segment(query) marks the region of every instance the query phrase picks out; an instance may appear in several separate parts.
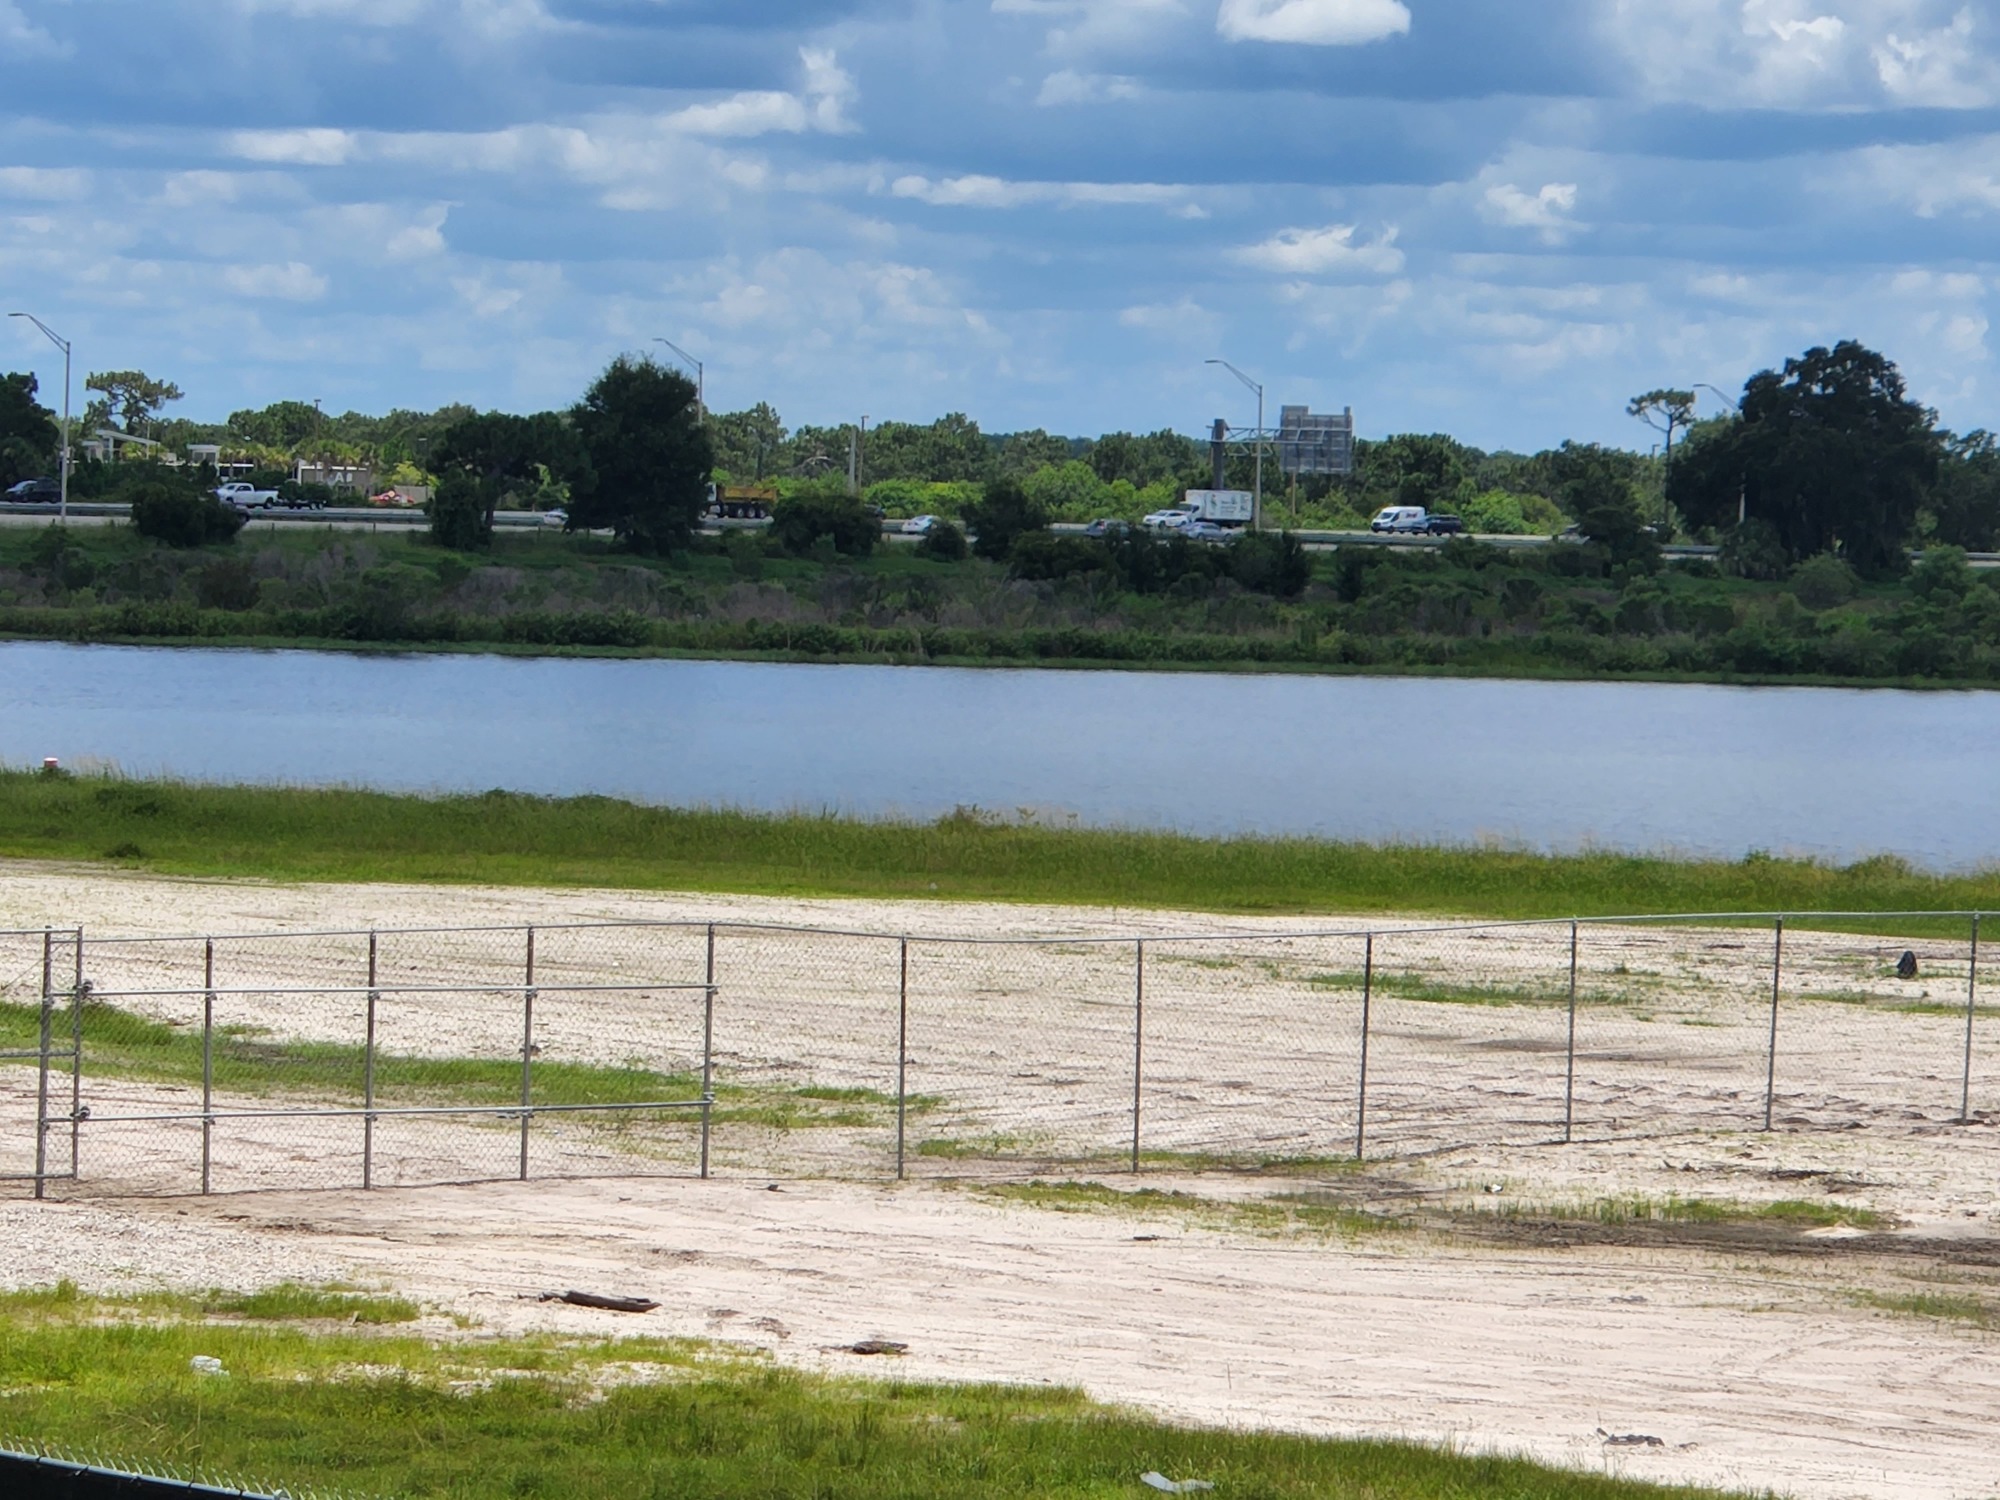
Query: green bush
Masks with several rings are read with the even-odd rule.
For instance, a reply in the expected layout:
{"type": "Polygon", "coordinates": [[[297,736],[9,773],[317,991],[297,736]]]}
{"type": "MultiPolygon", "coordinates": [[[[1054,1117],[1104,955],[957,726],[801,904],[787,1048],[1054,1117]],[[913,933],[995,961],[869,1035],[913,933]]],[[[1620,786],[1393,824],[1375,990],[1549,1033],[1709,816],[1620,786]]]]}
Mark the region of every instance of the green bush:
{"type": "Polygon", "coordinates": [[[968,545],[964,532],[950,521],[938,520],[920,539],[915,549],[916,555],[939,562],[956,562],[964,560],[968,555],[968,545]]]}
{"type": "Polygon", "coordinates": [[[812,491],[781,499],[775,508],[769,534],[786,554],[797,557],[811,556],[820,539],[827,539],[838,554],[856,557],[869,555],[880,536],[880,525],[856,497],[812,491]]]}
{"type": "Polygon", "coordinates": [[[1295,598],[1303,593],[1312,576],[1311,561],[1298,538],[1290,533],[1263,532],[1241,535],[1231,546],[1229,554],[1229,572],[1245,589],[1282,598],[1295,598]]]}
{"type": "Polygon", "coordinates": [[[132,524],[139,534],[174,547],[187,548],[232,539],[245,523],[245,517],[232,507],[184,483],[168,480],[144,480],[121,489],[118,497],[130,505],[132,524]]]}
{"type": "Polygon", "coordinates": [[[965,519],[976,535],[971,548],[979,556],[996,561],[1008,559],[1017,541],[1026,534],[1045,530],[1050,520],[1046,507],[1026,493],[1020,483],[1010,479],[1002,479],[988,486],[983,499],[965,508],[965,519]]]}
{"type": "Polygon", "coordinates": [[[1850,602],[1859,593],[1859,577],[1847,563],[1832,553],[1821,553],[1800,564],[1793,572],[1791,578],[1792,594],[1807,608],[1818,611],[1850,602]]]}

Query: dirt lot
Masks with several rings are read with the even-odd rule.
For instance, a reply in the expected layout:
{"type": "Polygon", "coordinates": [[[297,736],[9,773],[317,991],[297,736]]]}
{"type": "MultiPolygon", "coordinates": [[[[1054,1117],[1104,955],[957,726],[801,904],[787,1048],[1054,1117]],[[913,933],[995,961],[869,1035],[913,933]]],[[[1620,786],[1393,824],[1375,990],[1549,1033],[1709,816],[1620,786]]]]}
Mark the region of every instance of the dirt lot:
{"type": "MultiPolygon", "coordinates": [[[[900,1375],[1063,1382],[1186,1420],[1440,1439],[1634,1474],[1827,1496],[1974,1497],[2000,1491],[1990,1434],[2000,1368],[1980,1314],[2000,1277],[2000,1146],[1989,1123],[1956,1124],[1961,1037],[1948,944],[1926,948],[1915,989],[1882,978],[1897,943],[1800,935],[1793,942],[1799,1024],[1788,1035],[1778,1132],[1762,1135],[1758,933],[1711,930],[1693,947],[1635,929],[1596,935],[1588,983],[1646,991],[1607,1006],[1581,1078],[1578,1141],[1550,1144],[1563,1105],[1559,1009],[1541,1003],[1566,966],[1566,934],[1407,939],[1375,957],[1406,989],[1377,999],[1381,1142],[1366,1172],[1300,1159],[1353,1141],[1353,1101],[1339,1078],[1311,1083],[1348,1044],[1353,939],[1288,950],[1226,942],[1149,957],[1149,1118],[1168,1157],[1242,1143],[1293,1161],[1278,1172],[1112,1173],[1127,1082],[1126,953],[1088,946],[934,968],[912,1054],[924,1088],[972,1074],[999,1080],[987,1097],[927,1114],[919,1136],[954,1148],[916,1158],[928,1182],[830,1182],[800,1171],[885,1167],[880,1130],[786,1158],[747,1136],[714,1182],[648,1176],[470,1186],[0,1204],[0,1285],[74,1278],[92,1287],[348,1279],[394,1287],[494,1332],[528,1327],[688,1333],[760,1343],[791,1362],[868,1372],[881,1364],[829,1349],[871,1335],[909,1342],[900,1375]],[[988,1152],[965,1183],[955,1145],[1019,1118],[1023,1135],[1100,1133],[1103,1158],[1062,1174],[1186,1195],[1117,1206],[1018,1192],[1034,1163],[988,1152]],[[653,1295],[665,1305],[643,1322],[518,1299],[565,1286],[653,1295]],[[1418,991],[1446,969],[1499,1003],[1437,1003],[1418,991]],[[1657,1211],[1683,1199],[1739,1206],[1715,1223],[1657,1211]],[[1032,1016],[1034,1043],[1002,1046],[1037,995],[1064,1005],[1032,1016]],[[1366,1219],[1292,1222],[1297,1197],[1366,1219]],[[1658,1437],[1659,1445],[1607,1446],[1599,1432],[1658,1437]],[[1779,1202],[1811,1205],[1806,1219],[1762,1213],[1779,1202]]],[[[60,922],[131,934],[648,919],[795,923],[886,932],[1165,934],[1215,926],[1188,914],[409,888],[272,887],[18,866],[0,869],[0,927],[60,922]]],[[[810,1053],[813,1076],[878,1085],[884,1074],[882,945],[811,946],[770,949],[735,990],[762,1006],[728,1043],[730,1066],[780,1079],[810,1053]]],[[[237,1184],[352,1180],[352,1141],[244,1123],[227,1140],[237,1184]]],[[[351,1015],[274,999],[289,968],[241,999],[247,1015],[306,1034],[339,1034],[351,1015]]],[[[463,1124],[411,1153],[448,1175],[464,1154],[504,1163],[513,1137],[463,1124]]],[[[465,1008],[411,1045],[503,1052],[507,1018],[465,1008]]],[[[158,1130],[129,1146],[140,1179],[187,1186],[188,1140],[158,1130]]],[[[548,1041],[580,1058],[626,1056],[637,1045],[583,1013],[548,1041]]],[[[171,1090],[106,1080],[95,1097],[133,1110],[170,1099],[171,1090]]],[[[578,973],[628,961],[602,948],[572,957],[578,973]]],[[[580,1142],[591,1170],[621,1168],[599,1143],[580,1142]]],[[[656,1042],[657,1062],[685,1061],[685,1036],[656,1042]]],[[[1294,934],[1315,923],[1231,923],[1230,928],[1294,934]]]]}

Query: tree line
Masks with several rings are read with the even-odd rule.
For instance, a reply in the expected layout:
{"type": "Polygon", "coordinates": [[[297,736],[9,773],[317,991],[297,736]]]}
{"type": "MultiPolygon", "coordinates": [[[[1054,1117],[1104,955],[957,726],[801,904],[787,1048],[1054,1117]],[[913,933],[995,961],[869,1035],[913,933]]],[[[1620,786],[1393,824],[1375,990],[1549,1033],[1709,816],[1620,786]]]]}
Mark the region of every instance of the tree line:
{"type": "MultiPolygon", "coordinates": [[[[437,483],[430,510],[437,539],[458,548],[483,546],[500,506],[568,507],[571,526],[609,529],[635,551],[673,550],[697,527],[709,480],[777,487],[794,535],[861,535],[852,515],[839,520],[853,465],[860,501],[897,516],[930,510],[986,536],[1001,512],[1080,521],[1102,515],[1131,520],[1211,481],[1207,443],[1169,431],[1072,437],[1036,430],[989,434],[962,412],[926,424],[888,421],[870,429],[787,425],[771,405],[703,415],[688,380],[644,357],[620,357],[567,409],[520,416],[461,407],[333,417],[291,399],[205,427],[162,417],[181,390],[136,370],[91,374],[98,401],[86,416],[170,443],[209,441],[263,455],[331,451],[437,483]]],[[[1665,434],[1662,453],[1570,442],[1532,454],[1482,450],[1439,433],[1358,441],[1352,475],[1288,480],[1268,464],[1267,514],[1292,525],[1355,526],[1382,504],[1413,504],[1462,514],[1473,531],[1548,533],[1573,524],[1616,564],[1682,532],[1722,544],[1725,568],[1741,576],[1775,580],[1814,556],[1831,555],[1866,579],[1900,572],[1911,548],[1934,543],[1988,551],[2000,546],[2000,440],[1984,430],[1955,434],[1909,395],[1899,369],[1881,353],[1849,340],[1750,376],[1735,411],[1697,421],[1692,392],[1662,389],[1634,398],[1627,411],[1665,434]]],[[[0,483],[52,471],[59,431],[30,374],[0,377],[0,483]]],[[[77,472],[78,493],[104,492],[122,467],[77,472]]],[[[1225,481],[1248,488],[1253,458],[1232,449],[1225,481]]]]}

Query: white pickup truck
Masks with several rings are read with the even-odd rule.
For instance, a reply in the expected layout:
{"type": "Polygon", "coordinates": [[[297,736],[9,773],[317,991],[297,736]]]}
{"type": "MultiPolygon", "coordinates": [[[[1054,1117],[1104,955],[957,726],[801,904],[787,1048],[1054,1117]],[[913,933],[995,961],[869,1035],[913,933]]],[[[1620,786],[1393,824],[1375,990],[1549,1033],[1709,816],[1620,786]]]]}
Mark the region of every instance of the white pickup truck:
{"type": "Polygon", "coordinates": [[[282,503],[276,490],[259,490],[247,482],[237,481],[220,484],[214,492],[216,498],[241,510],[260,509],[271,509],[282,503]]]}

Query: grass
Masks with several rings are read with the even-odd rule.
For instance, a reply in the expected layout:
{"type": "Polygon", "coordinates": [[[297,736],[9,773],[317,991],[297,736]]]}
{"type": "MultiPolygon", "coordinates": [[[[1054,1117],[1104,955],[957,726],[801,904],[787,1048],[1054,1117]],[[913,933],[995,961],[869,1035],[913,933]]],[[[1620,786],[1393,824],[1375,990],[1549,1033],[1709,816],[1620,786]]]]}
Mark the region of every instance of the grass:
{"type": "Polygon", "coordinates": [[[1330,1441],[1245,1431],[1184,1429],[1095,1403],[1065,1386],[952,1385],[803,1375],[715,1344],[659,1339],[476,1338],[445,1340],[294,1323],[256,1326],[164,1315],[155,1304],[78,1296],[73,1289],[0,1297],[0,1432],[13,1440],[77,1448],[133,1464],[257,1476],[269,1487],[321,1487],[414,1500],[484,1500],[497,1496],[582,1500],[923,1500],[938,1496],[1013,1495],[1089,1500],[1145,1494],[1136,1477],[1147,1469],[1214,1480],[1218,1494],[1265,1500],[1624,1500],[1712,1494],[1389,1441],[1330,1441]],[[195,1354],[221,1359],[226,1378],[191,1373],[195,1354]]]}
{"type": "Polygon", "coordinates": [[[1914,1293],[1898,1294],[1859,1290],[1849,1294],[1849,1298],[1855,1305],[1903,1315],[1947,1322],[1963,1323],[1983,1329],[1991,1328],[2000,1322],[2000,1310],[1976,1295],[1953,1293],[1914,1293]]]}
{"type": "MultiPolygon", "coordinates": [[[[600,797],[558,799],[499,792],[427,797],[338,788],[234,787],[0,771],[0,857],[114,862],[169,874],[325,881],[447,883],[739,892],[757,894],[1135,905],[1220,912],[1331,913],[1409,912],[1523,918],[1713,911],[2000,910],[2000,869],[1960,875],[1925,875],[1890,857],[1839,867],[1803,860],[1688,861],[1596,851],[1560,856],[1497,848],[1368,845],[1306,839],[1200,838],[1167,833],[1058,829],[998,821],[969,810],[928,824],[653,807],[600,797]]],[[[1900,924],[1895,930],[1957,935],[1965,923],[1900,924]]]]}
{"type": "Polygon", "coordinates": [[[1221,1199],[1179,1191],[1148,1188],[1118,1188],[1092,1181],[1037,1182],[982,1184],[972,1190],[985,1197],[1055,1212],[1111,1212],[1183,1219],[1200,1227],[1273,1236],[1314,1235],[1348,1238],[1405,1227],[1401,1221],[1366,1212],[1323,1192],[1283,1193],[1255,1199],[1221,1199]]]}
{"type": "Polygon", "coordinates": [[[1497,1211],[1504,1217],[1594,1223],[1614,1226],[1641,1223],[1709,1224],[1762,1224],[1799,1229],[1843,1227],[1876,1231],[1894,1226],[1891,1216],[1861,1206],[1805,1200],[1784,1200],[1762,1203],[1669,1196],[1662,1198],[1614,1197],[1549,1205],[1506,1204],[1497,1211]]]}
{"type": "MultiPolygon", "coordinates": [[[[269,1039],[251,1027],[221,1027],[213,1043],[213,1075],[217,1089],[227,1094],[342,1099],[358,1104],[363,1096],[363,1046],[269,1039]]],[[[198,1089],[203,1077],[202,1036],[192,1027],[176,1027],[100,1002],[84,1006],[85,1071],[90,1075],[198,1089]]],[[[519,1105],[522,1068],[517,1060],[407,1056],[377,1051],[375,1066],[375,1101],[386,1106],[519,1105]]],[[[895,1108],[895,1096],[872,1090],[815,1086],[758,1088],[717,1080],[711,1121],[781,1129],[865,1126],[882,1123],[895,1108]]],[[[537,1060],[532,1067],[533,1099],[537,1105],[624,1105],[699,1099],[700,1074],[537,1060]]],[[[34,1005],[0,1002],[0,1050],[26,1050],[38,1045],[40,1010],[34,1005]]],[[[699,1115],[689,1108],[648,1121],[694,1127],[699,1115]]],[[[907,1107],[918,1114],[936,1107],[935,1096],[913,1095],[907,1107]]]]}

